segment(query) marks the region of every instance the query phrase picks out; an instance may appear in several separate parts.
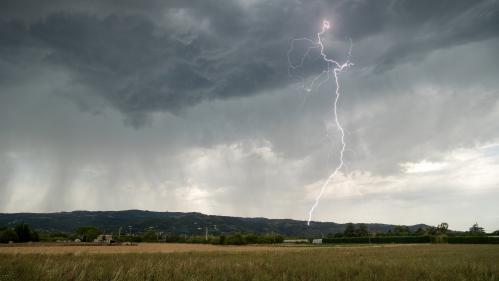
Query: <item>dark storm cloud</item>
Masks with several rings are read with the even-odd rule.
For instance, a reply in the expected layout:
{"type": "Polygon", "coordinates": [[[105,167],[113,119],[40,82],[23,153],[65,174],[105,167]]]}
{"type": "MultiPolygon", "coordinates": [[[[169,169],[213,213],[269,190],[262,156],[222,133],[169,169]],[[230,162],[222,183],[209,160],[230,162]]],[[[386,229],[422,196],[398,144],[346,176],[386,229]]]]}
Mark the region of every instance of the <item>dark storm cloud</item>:
{"type": "Polygon", "coordinates": [[[400,60],[423,55],[441,47],[497,36],[499,19],[497,1],[385,1],[257,1],[253,3],[218,1],[167,1],[129,2],[101,1],[93,2],[57,1],[48,2],[28,1],[3,1],[0,14],[3,19],[0,24],[2,60],[16,59],[25,50],[39,49],[44,55],[25,59],[38,60],[65,68],[73,74],[74,81],[92,89],[86,95],[100,97],[129,117],[131,121],[140,124],[148,113],[160,111],[177,111],[205,100],[246,96],[288,84],[286,53],[290,38],[312,35],[316,32],[322,18],[333,18],[336,37],[347,42],[349,36],[356,42],[374,36],[382,36],[383,44],[375,46],[376,52],[372,59],[358,62],[359,67],[374,67],[378,70],[389,68],[400,60]]]}
{"type": "MultiPolygon", "coordinates": [[[[345,165],[316,213],[318,219],[351,221],[437,222],[434,215],[444,208],[454,220],[465,226],[474,222],[473,214],[461,214],[463,206],[446,200],[454,195],[456,202],[468,202],[471,194],[490,189],[472,204],[481,207],[477,213],[499,213],[495,204],[486,198],[496,198],[498,157],[482,158],[480,150],[483,145],[497,147],[499,127],[499,109],[497,1],[397,1],[393,0],[297,1],[134,1],[18,1],[1,1],[0,8],[0,211],[52,211],[78,209],[142,209],[192,211],[233,215],[304,218],[325,178],[337,163],[341,143],[332,115],[331,100],[334,96],[334,83],[328,83],[309,93],[304,92],[293,78],[287,76],[287,52],[291,38],[316,35],[322,19],[330,19],[334,26],[324,38],[328,54],[342,61],[352,37],[354,66],[341,74],[341,96],[338,114],[346,134],[345,165]],[[442,171],[408,175],[404,168],[431,165],[445,165],[442,171]],[[122,119],[135,126],[154,121],[138,130],[123,125],[122,119]]],[[[315,52],[310,58],[310,68],[304,68],[304,76],[323,70],[315,52]]],[[[487,225],[496,227],[498,219],[490,217],[487,225]]]]}

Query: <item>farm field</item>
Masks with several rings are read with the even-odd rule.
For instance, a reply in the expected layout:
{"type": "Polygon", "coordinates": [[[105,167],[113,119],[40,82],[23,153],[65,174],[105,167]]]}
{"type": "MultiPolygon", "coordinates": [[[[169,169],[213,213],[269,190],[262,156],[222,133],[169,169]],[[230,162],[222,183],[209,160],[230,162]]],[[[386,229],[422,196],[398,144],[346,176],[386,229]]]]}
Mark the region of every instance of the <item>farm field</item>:
{"type": "Polygon", "coordinates": [[[0,247],[0,280],[202,280],[401,280],[499,280],[499,245],[395,245],[324,247],[241,246],[223,246],[184,244],[141,244],[137,246],[60,246],[49,245],[12,247],[0,247]]]}
{"type": "Polygon", "coordinates": [[[278,246],[256,245],[235,246],[231,245],[226,245],[222,246],[207,244],[168,243],[139,243],[132,246],[128,245],[115,245],[111,246],[105,245],[76,245],[60,243],[34,243],[32,244],[20,244],[0,246],[0,254],[6,253],[13,254],[55,254],[70,253],[74,254],[89,253],[105,253],[109,254],[116,253],[163,253],[186,252],[210,252],[214,251],[231,252],[264,251],[289,250],[298,250],[312,247],[294,246],[278,246]]]}

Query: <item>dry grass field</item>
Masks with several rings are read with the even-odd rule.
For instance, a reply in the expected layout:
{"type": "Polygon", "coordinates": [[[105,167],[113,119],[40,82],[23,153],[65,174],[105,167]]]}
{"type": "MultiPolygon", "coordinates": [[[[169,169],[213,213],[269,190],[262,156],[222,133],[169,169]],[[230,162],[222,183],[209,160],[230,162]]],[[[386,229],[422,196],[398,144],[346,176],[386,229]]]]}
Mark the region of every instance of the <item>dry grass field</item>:
{"type": "Polygon", "coordinates": [[[9,280],[196,280],[379,280],[499,280],[499,245],[397,245],[338,247],[293,247],[271,246],[222,246],[183,244],[141,244],[137,246],[64,246],[45,245],[13,247],[0,247],[0,281],[9,280]]]}
{"type": "Polygon", "coordinates": [[[94,245],[65,245],[61,243],[34,244],[31,245],[11,246],[0,246],[0,253],[7,253],[14,254],[18,253],[27,254],[31,254],[35,253],[42,254],[80,253],[164,253],[202,251],[229,251],[233,252],[244,251],[251,251],[274,250],[277,248],[286,248],[288,247],[255,246],[248,245],[246,246],[221,246],[206,244],[193,244],[159,243],[140,243],[132,246],[128,245],[122,245],[110,246],[104,245],[100,246],[94,245]]]}

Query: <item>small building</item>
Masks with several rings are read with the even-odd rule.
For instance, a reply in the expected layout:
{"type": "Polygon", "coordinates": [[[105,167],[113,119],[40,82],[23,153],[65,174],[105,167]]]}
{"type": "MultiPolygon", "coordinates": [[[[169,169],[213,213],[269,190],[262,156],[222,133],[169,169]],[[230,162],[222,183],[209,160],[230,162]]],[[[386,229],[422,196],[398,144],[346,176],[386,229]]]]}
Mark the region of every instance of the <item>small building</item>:
{"type": "Polygon", "coordinates": [[[323,243],[323,239],[313,239],[312,243],[315,244],[322,244],[323,243]]]}
{"type": "Polygon", "coordinates": [[[101,234],[103,235],[99,235],[93,242],[100,243],[106,243],[111,244],[113,241],[112,235],[101,234]]]}
{"type": "Polygon", "coordinates": [[[287,239],[282,242],[284,243],[297,243],[295,244],[302,243],[309,243],[309,240],[307,239],[287,239]]]}

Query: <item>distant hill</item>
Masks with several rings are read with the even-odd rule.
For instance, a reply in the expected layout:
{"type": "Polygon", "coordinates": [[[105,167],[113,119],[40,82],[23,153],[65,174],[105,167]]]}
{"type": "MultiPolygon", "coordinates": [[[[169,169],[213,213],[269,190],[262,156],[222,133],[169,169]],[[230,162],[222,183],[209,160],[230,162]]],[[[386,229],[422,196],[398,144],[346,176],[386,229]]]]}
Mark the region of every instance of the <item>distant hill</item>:
{"type": "MultiPolygon", "coordinates": [[[[203,235],[207,226],[210,233],[215,234],[237,232],[249,232],[262,234],[269,233],[277,233],[288,236],[314,236],[331,233],[343,232],[345,225],[332,222],[312,222],[311,227],[307,226],[305,221],[285,219],[250,218],[208,215],[194,212],[185,213],[179,212],[157,212],[138,210],[126,210],[122,211],[80,211],[49,213],[0,213],[0,226],[12,226],[21,222],[27,223],[38,230],[65,232],[73,232],[77,227],[93,225],[109,233],[117,233],[120,228],[122,232],[140,232],[151,227],[160,231],[179,234],[198,235],[203,235]]],[[[395,225],[377,224],[367,224],[370,231],[381,231],[385,232],[392,229],[395,225]]],[[[422,224],[408,226],[413,231],[420,227],[424,228],[429,226],[422,224]]]]}

